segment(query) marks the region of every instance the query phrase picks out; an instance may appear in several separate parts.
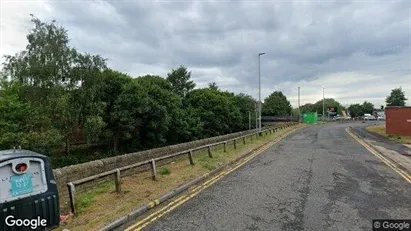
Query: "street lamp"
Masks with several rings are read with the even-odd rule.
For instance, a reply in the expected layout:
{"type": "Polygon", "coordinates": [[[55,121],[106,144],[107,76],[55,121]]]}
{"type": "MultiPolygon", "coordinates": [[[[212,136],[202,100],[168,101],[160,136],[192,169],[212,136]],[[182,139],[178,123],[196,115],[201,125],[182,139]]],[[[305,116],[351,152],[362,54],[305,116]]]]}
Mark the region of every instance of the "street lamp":
{"type": "Polygon", "coordinates": [[[264,55],[266,53],[259,53],[258,55],[259,77],[259,106],[258,110],[259,116],[259,124],[258,131],[261,132],[261,107],[262,109],[261,100],[261,82],[260,65],[260,56],[264,55]]]}
{"type": "Polygon", "coordinates": [[[325,109],[324,96],[324,89],[325,89],[323,86],[323,114],[322,112],[323,116],[323,121],[325,121],[325,109]]]}
{"type": "Polygon", "coordinates": [[[300,101],[300,87],[298,87],[298,122],[300,122],[301,116],[300,101]]]}

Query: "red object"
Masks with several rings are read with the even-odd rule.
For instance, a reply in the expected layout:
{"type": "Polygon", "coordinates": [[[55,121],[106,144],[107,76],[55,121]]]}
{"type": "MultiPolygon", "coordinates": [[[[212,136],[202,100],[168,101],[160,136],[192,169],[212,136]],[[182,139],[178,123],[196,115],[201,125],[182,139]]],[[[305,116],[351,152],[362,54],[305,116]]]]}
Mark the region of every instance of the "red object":
{"type": "Polygon", "coordinates": [[[70,215],[69,214],[65,216],[60,216],[60,223],[64,223],[69,217],[70,215]]]}
{"type": "Polygon", "coordinates": [[[386,107],[386,133],[391,135],[410,136],[411,136],[411,107],[386,107]]]}
{"type": "Polygon", "coordinates": [[[17,171],[22,173],[26,171],[27,169],[27,165],[24,163],[20,163],[22,164],[18,164],[16,167],[16,169],[17,171]]]}

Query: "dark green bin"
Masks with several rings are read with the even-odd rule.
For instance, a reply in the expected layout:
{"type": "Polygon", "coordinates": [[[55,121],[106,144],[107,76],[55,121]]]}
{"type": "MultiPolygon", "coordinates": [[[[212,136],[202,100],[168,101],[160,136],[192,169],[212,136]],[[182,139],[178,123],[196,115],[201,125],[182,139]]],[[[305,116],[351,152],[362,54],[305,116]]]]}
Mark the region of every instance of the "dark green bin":
{"type": "Polygon", "coordinates": [[[0,231],[24,230],[49,230],[58,227],[60,220],[60,211],[58,190],[54,177],[50,160],[48,157],[28,150],[5,150],[0,152],[0,231]],[[17,223],[18,224],[25,220],[26,222],[35,219],[46,220],[46,226],[42,227],[39,223],[37,229],[33,229],[31,227],[19,226],[9,227],[7,224],[17,223]]]}

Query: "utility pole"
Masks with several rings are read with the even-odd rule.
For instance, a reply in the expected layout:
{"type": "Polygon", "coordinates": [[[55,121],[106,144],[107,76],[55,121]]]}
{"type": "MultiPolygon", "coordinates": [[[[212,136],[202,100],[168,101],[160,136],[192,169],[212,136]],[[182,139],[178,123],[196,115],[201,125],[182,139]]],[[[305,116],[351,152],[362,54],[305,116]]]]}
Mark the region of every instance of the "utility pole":
{"type": "Polygon", "coordinates": [[[300,87],[298,87],[298,122],[300,122],[301,115],[300,106],[300,87]]]}
{"type": "Polygon", "coordinates": [[[259,80],[259,113],[258,111],[259,117],[259,124],[258,131],[261,132],[261,111],[262,107],[261,98],[261,81],[260,64],[260,56],[264,55],[266,53],[259,53],[258,58],[259,80]]]}
{"type": "Polygon", "coordinates": [[[323,89],[323,114],[322,112],[323,116],[323,121],[325,121],[325,107],[324,98],[325,100],[324,95],[324,86],[323,89]]]}

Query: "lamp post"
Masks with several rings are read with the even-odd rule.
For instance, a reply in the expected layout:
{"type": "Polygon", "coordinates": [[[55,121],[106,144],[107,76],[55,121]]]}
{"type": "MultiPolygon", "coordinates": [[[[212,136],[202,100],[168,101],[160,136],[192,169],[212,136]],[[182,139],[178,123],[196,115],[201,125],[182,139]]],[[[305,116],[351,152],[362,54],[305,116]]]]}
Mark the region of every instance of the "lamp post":
{"type": "Polygon", "coordinates": [[[259,53],[258,56],[258,61],[259,77],[259,103],[258,107],[259,105],[258,112],[259,122],[258,131],[261,132],[261,107],[262,109],[261,100],[261,81],[260,64],[260,56],[264,55],[266,53],[259,53]]]}
{"type": "Polygon", "coordinates": [[[325,120],[325,109],[324,96],[324,86],[323,89],[323,114],[322,112],[323,116],[323,123],[325,120]]]}
{"type": "Polygon", "coordinates": [[[298,122],[302,122],[300,121],[301,117],[300,104],[300,87],[298,87],[298,122]]]}

